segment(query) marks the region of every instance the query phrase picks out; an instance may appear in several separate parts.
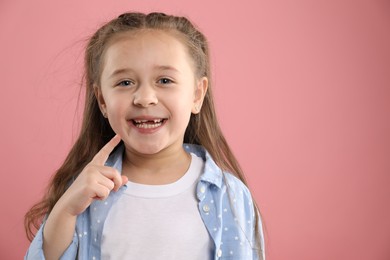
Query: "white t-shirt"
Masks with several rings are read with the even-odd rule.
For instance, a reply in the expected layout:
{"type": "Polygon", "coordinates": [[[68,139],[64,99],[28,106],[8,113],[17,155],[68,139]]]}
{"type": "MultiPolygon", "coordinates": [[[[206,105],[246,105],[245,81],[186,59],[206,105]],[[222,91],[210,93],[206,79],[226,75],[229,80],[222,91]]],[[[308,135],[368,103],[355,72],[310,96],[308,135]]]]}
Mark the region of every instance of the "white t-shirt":
{"type": "Polygon", "coordinates": [[[203,260],[212,259],[213,243],[199,213],[197,200],[195,192],[197,181],[203,171],[204,165],[203,160],[192,153],[191,165],[185,175],[175,182],[167,185],[146,185],[128,182],[126,190],[110,210],[103,229],[101,249],[102,259],[127,259],[148,260],[152,259],[187,260],[203,260]]]}

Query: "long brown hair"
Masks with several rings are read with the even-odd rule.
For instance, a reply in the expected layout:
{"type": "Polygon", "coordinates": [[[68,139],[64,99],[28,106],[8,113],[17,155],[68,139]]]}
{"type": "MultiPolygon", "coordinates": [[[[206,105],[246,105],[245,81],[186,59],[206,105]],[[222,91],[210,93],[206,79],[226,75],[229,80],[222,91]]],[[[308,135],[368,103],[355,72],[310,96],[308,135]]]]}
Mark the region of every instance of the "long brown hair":
{"type": "MultiPolygon", "coordinates": [[[[153,29],[162,30],[178,34],[183,42],[187,47],[196,67],[196,73],[198,77],[207,77],[209,81],[209,86],[204,99],[201,111],[197,114],[192,114],[184,136],[184,142],[201,145],[207,150],[220,168],[235,175],[247,186],[244,175],[223,134],[218,123],[212,95],[210,65],[209,50],[206,38],[189,20],[183,17],[172,16],[161,13],[152,13],[148,14],[138,13],[124,13],[117,18],[105,24],[91,37],[87,45],[85,55],[85,72],[84,77],[86,89],[85,105],[82,124],[79,136],[62,165],[53,177],[43,199],[29,210],[25,217],[25,227],[27,236],[31,241],[34,236],[34,232],[40,225],[43,217],[51,211],[56,203],[66,190],[68,186],[91,160],[94,156],[115,134],[108,122],[102,115],[93,89],[94,84],[99,85],[103,56],[109,41],[116,34],[133,30],[146,29],[153,29]]],[[[256,242],[259,255],[261,255],[260,237],[256,231],[256,242]]],[[[256,230],[258,230],[259,220],[257,207],[255,205],[256,219],[256,230]]]]}

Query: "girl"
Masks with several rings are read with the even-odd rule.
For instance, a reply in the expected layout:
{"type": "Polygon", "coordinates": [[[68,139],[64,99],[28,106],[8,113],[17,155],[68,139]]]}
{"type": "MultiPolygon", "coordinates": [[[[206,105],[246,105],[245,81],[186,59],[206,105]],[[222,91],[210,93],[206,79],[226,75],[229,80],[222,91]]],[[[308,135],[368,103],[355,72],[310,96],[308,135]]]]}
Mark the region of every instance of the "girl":
{"type": "Polygon", "coordinates": [[[206,38],[186,18],[171,16],[160,13],[143,14],[139,13],[125,13],[101,27],[90,39],[86,49],[85,60],[86,100],[82,127],[80,135],[65,161],[52,180],[46,196],[26,214],[26,228],[29,238],[32,239],[32,226],[39,228],[39,220],[46,215],[24,259],[243,259],[264,259],[264,240],[258,211],[245,184],[244,176],[221,131],[217,121],[211,91],[210,78],[209,52],[206,38]]]}

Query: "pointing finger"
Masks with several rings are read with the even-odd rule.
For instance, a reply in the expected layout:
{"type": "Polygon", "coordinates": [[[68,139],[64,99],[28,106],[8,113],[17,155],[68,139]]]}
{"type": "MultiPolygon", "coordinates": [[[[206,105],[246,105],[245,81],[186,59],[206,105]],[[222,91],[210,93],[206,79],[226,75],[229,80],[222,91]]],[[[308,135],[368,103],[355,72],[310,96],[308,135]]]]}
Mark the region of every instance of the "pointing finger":
{"type": "Polygon", "coordinates": [[[108,158],[110,154],[113,150],[119,143],[121,141],[121,137],[119,135],[115,135],[108,143],[104,145],[101,149],[94,157],[91,162],[92,162],[98,165],[104,165],[108,158]]]}

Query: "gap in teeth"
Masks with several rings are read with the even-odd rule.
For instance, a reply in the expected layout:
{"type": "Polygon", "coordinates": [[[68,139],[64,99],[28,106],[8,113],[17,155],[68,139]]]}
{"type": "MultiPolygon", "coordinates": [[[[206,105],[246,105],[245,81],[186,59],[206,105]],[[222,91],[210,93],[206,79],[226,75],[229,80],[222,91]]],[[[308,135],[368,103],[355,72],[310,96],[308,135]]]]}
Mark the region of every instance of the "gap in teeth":
{"type": "Polygon", "coordinates": [[[149,122],[160,123],[164,120],[162,119],[155,119],[153,120],[134,120],[134,122],[138,124],[145,123],[149,122]]]}
{"type": "Polygon", "coordinates": [[[164,119],[153,119],[151,120],[133,120],[134,124],[137,128],[146,129],[151,129],[156,128],[160,126],[161,126],[164,121],[164,119]]]}
{"type": "Polygon", "coordinates": [[[158,127],[162,125],[162,122],[158,122],[160,123],[146,123],[136,124],[137,129],[138,128],[147,129],[155,128],[158,127]]]}

